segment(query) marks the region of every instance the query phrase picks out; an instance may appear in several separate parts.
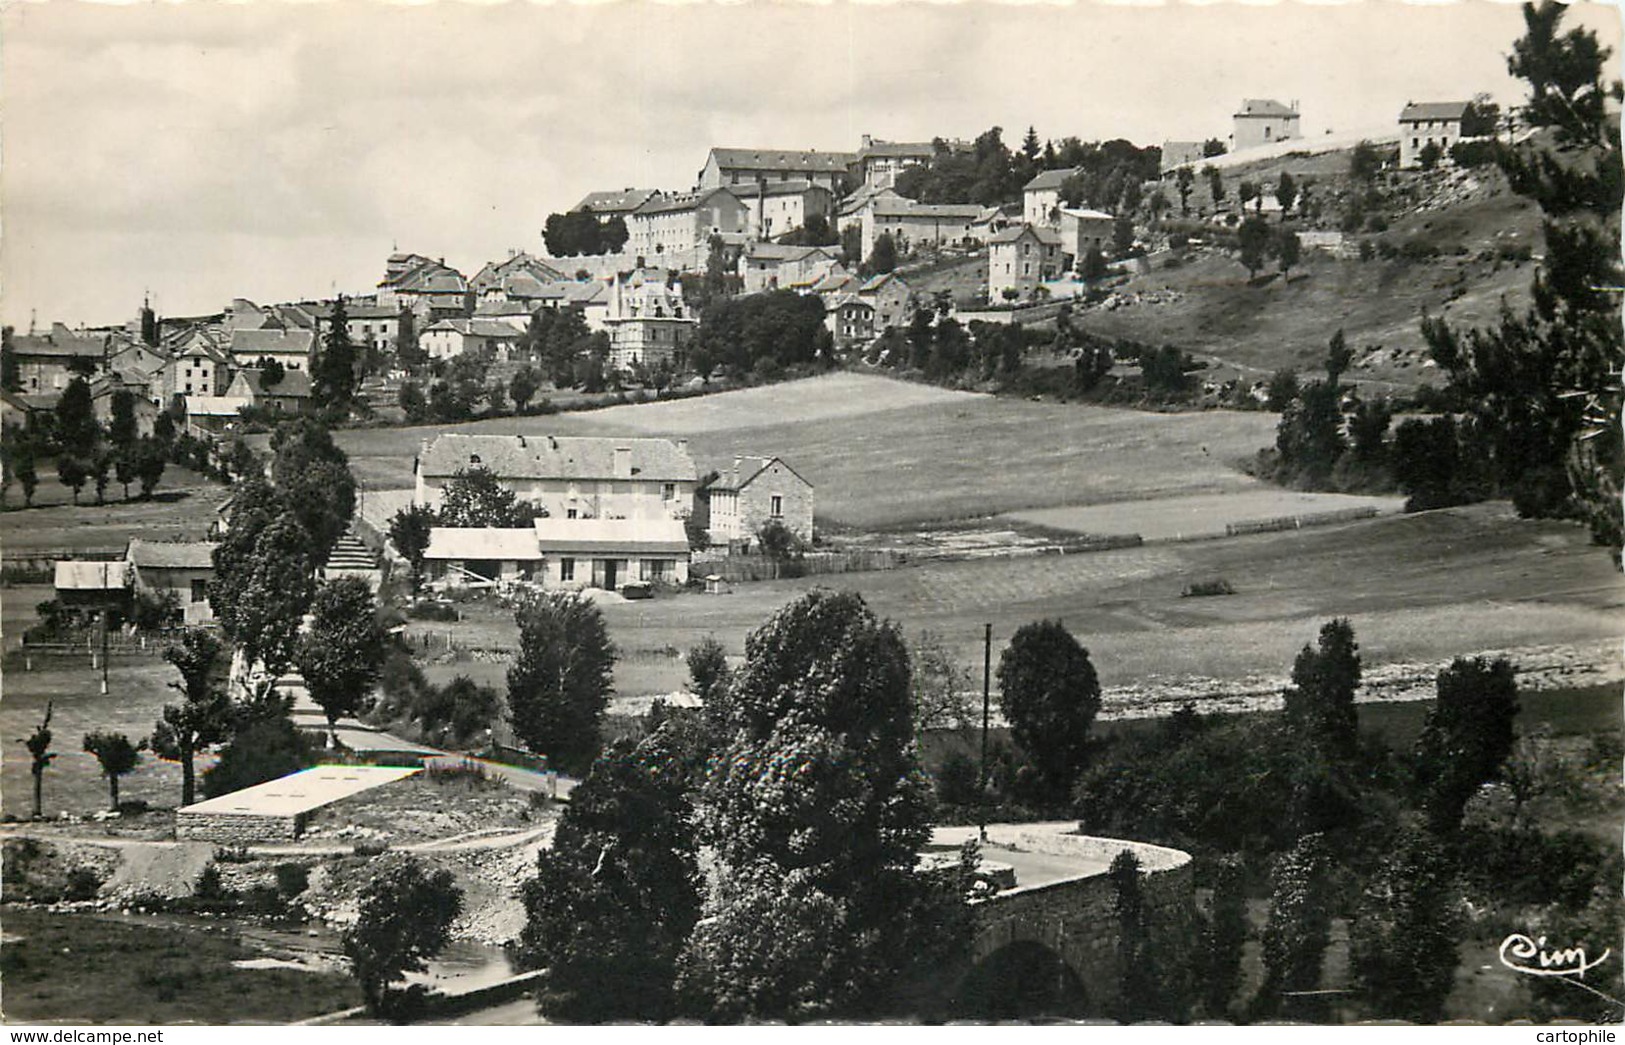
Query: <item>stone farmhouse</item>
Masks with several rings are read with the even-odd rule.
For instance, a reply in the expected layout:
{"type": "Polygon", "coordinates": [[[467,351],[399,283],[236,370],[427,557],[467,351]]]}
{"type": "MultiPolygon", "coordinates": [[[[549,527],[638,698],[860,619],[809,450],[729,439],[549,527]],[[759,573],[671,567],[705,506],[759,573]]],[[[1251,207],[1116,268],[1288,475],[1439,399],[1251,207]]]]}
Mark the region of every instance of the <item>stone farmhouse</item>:
{"type": "Polygon", "coordinates": [[[840,248],[832,246],[794,246],[769,243],[751,243],[741,252],[737,271],[746,294],[775,289],[788,289],[802,285],[811,287],[835,270],[840,269],[840,248]]]}
{"type": "Polygon", "coordinates": [[[1448,157],[1451,147],[1463,137],[1463,123],[1470,107],[1469,102],[1409,102],[1402,110],[1398,118],[1400,137],[1400,166],[1405,169],[1421,166],[1421,154],[1429,146],[1437,146],[1442,157],[1448,157]]]}
{"type": "Polygon", "coordinates": [[[416,504],[438,506],[444,486],[461,471],[484,467],[521,499],[541,505],[551,518],[562,520],[683,518],[692,513],[698,476],[685,439],[441,434],[432,441],[425,440],[414,463],[416,504]]]}
{"type": "Polygon", "coordinates": [[[1287,106],[1273,99],[1245,99],[1233,117],[1233,150],[1238,152],[1284,140],[1301,138],[1300,117],[1296,100],[1287,106]]]}
{"type": "Polygon", "coordinates": [[[419,337],[420,348],[432,359],[447,360],[467,353],[491,349],[500,360],[510,356],[528,326],[528,317],[517,320],[509,318],[459,318],[440,319],[425,328],[419,337]]]}
{"type": "Polygon", "coordinates": [[[443,259],[431,259],[421,255],[396,253],[387,258],[385,278],[377,285],[376,305],[394,309],[405,308],[424,321],[467,316],[469,288],[467,279],[455,269],[445,264],[443,259]]]}
{"type": "Polygon", "coordinates": [[[697,519],[707,530],[713,543],[730,545],[751,540],[770,522],[779,522],[802,540],[810,542],[813,536],[814,492],[813,486],[778,457],[741,457],[734,458],[732,466],[706,485],[700,493],[697,519]]]}
{"type": "Polygon", "coordinates": [[[875,242],[881,234],[889,235],[900,252],[924,247],[966,243],[973,239],[973,229],[985,209],[977,204],[922,204],[899,196],[876,199],[860,213],[862,251],[865,258],[872,254],[875,242]]]}
{"type": "Polygon", "coordinates": [[[1095,210],[1062,208],[1060,212],[1059,230],[1061,239],[1062,268],[1079,268],[1091,248],[1106,254],[1112,249],[1116,220],[1111,214],[1095,210]]]}

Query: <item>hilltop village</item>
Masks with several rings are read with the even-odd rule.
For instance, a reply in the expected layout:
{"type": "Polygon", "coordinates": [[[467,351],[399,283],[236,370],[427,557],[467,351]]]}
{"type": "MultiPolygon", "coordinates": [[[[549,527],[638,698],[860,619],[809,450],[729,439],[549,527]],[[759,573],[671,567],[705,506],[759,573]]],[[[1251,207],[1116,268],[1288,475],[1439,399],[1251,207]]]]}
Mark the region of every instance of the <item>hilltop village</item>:
{"type": "Polygon", "coordinates": [[[7,327],[0,368],[4,630],[4,957],[8,1018],[32,1021],[325,1023],[1104,1019],[1131,1022],[1619,1020],[1617,1001],[1576,985],[1620,929],[1617,431],[1618,283],[1618,120],[1595,38],[1532,6],[1513,71],[1531,84],[1528,104],[1396,98],[1367,131],[1306,135],[1297,101],[1243,98],[1207,139],[1151,145],[1003,132],[902,143],[863,135],[850,151],[710,147],[690,186],[596,189],[540,223],[540,241],[484,262],[393,249],[375,285],[300,302],[234,299],[210,315],[165,316],[147,299],[121,324],[7,327]],[[1532,927],[1574,946],[1576,968],[1533,976],[1532,927]]]}

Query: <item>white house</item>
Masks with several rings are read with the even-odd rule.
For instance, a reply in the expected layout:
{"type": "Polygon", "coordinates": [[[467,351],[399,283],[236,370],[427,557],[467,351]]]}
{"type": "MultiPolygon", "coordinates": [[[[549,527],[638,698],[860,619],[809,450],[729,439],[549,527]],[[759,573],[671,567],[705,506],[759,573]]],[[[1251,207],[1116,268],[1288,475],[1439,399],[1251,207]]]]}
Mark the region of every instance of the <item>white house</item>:
{"type": "Polygon", "coordinates": [[[688,581],[690,552],[683,521],[673,518],[615,519],[574,519],[538,518],[531,528],[433,528],[424,558],[427,578],[432,585],[451,588],[526,583],[548,588],[617,590],[630,581],[680,585],[688,581]]]}
{"type": "Polygon", "coordinates": [[[1061,203],[1061,187],[1067,179],[1082,172],[1079,167],[1042,171],[1023,186],[1023,220],[1027,225],[1038,226],[1042,225],[1053,226],[1058,223],[1061,203]]]}
{"type": "Polygon", "coordinates": [[[1470,106],[1469,102],[1441,102],[1413,103],[1404,106],[1398,119],[1400,130],[1400,166],[1406,168],[1420,167],[1421,152],[1429,146],[1437,146],[1441,157],[1448,157],[1451,148],[1463,135],[1463,122],[1470,106]]]}
{"type": "Polygon", "coordinates": [[[1300,119],[1296,100],[1287,106],[1273,99],[1245,99],[1240,108],[1233,116],[1233,151],[1240,151],[1284,140],[1301,138],[1300,119]]]}
{"type": "Polygon", "coordinates": [[[681,365],[686,353],[686,347],[698,325],[698,318],[685,308],[680,281],[667,281],[665,272],[645,269],[618,275],[610,283],[608,312],[603,321],[611,343],[608,365],[613,370],[628,371],[636,364],[652,366],[664,363],[681,365]]]}
{"type": "Polygon", "coordinates": [[[1025,225],[1007,229],[995,235],[989,242],[989,301],[999,304],[1008,288],[1015,290],[1019,296],[1027,294],[1040,283],[1055,279],[1059,274],[1061,262],[1061,237],[1057,231],[1048,227],[1025,225]]]}

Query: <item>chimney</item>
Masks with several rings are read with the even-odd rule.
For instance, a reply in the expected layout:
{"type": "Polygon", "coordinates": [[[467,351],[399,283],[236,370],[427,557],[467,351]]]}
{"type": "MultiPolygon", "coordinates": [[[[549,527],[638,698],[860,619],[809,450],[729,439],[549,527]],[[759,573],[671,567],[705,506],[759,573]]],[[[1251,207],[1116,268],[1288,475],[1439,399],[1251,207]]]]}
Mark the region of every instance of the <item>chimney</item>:
{"type": "Polygon", "coordinates": [[[861,137],[862,148],[869,148],[873,145],[872,135],[865,133],[861,137]]]}
{"type": "Polygon", "coordinates": [[[615,447],[613,454],[613,476],[617,478],[628,478],[632,475],[631,456],[631,447],[615,447]]]}
{"type": "Polygon", "coordinates": [[[680,438],[674,441],[679,451],[685,454],[688,454],[689,440],[686,438],[680,438]]]}

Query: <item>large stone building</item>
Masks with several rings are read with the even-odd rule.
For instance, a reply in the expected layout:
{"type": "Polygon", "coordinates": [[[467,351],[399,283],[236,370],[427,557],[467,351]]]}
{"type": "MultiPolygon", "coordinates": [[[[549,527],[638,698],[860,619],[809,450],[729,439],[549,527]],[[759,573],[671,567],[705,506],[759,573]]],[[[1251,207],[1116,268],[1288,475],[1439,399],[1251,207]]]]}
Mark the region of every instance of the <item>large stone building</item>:
{"type": "Polygon", "coordinates": [[[1023,222],[1033,226],[1054,226],[1058,224],[1061,205],[1061,189],[1067,179],[1080,173],[1079,167],[1041,171],[1023,187],[1023,222]]]}
{"type": "Polygon", "coordinates": [[[603,323],[610,339],[609,368],[625,373],[637,365],[652,367],[663,363],[681,367],[686,357],[686,349],[699,321],[685,306],[680,282],[668,279],[663,270],[644,269],[616,276],[610,283],[608,312],[603,323]]]}
{"type": "Polygon", "coordinates": [[[723,187],[747,190],[759,182],[784,182],[802,180],[821,186],[837,195],[844,194],[849,177],[849,169],[858,158],[854,153],[811,150],[775,150],[740,148],[712,148],[696,180],[701,190],[723,187]]]}
{"type": "Polygon", "coordinates": [[[989,242],[989,300],[997,304],[1006,298],[1005,291],[1014,290],[1017,297],[1026,296],[1041,283],[1058,277],[1061,266],[1061,236],[1055,229],[1041,226],[1023,225],[998,232],[989,242]]]}
{"type": "Polygon", "coordinates": [[[740,242],[748,238],[751,226],[751,210],[736,193],[724,188],[712,188],[693,193],[653,198],[643,205],[628,218],[628,249],[651,265],[659,265],[662,255],[685,255],[702,250],[713,235],[740,242]]]}
{"type": "Polygon", "coordinates": [[[855,179],[860,184],[878,189],[888,188],[894,185],[899,174],[911,167],[930,165],[936,154],[936,146],[931,142],[895,142],[878,140],[865,133],[854,166],[855,179]]]}
{"type": "Polygon", "coordinates": [[[692,513],[698,476],[685,439],[443,434],[431,441],[425,441],[414,463],[416,504],[438,506],[444,486],[460,472],[483,467],[522,500],[538,504],[554,519],[681,518],[692,513]]]}

